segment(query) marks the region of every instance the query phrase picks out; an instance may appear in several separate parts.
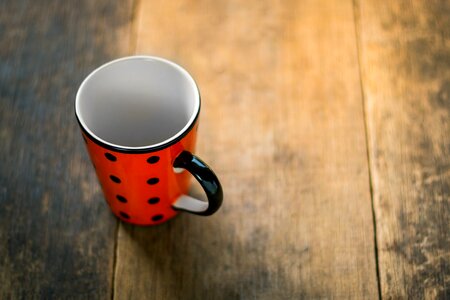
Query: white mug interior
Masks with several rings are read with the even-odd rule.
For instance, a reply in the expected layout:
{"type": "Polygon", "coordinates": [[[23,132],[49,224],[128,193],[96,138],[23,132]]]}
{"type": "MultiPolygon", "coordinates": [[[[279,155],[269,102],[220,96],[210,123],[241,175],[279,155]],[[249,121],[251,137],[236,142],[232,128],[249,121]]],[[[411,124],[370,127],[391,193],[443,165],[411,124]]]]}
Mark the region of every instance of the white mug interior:
{"type": "Polygon", "coordinates": [[[160,146],[176,139],[186,131],[194,122],[200,107],[200,100],[198,88],[189,73],[177,64],[161,58],[149,56],[133,56],[116,60],[106,64],[93,71],[82,83],[76,96],[75,109],[79,121],[85,130],[96,139],[104,143],[115,147],[129,149],[137,149],[160,146]]]}

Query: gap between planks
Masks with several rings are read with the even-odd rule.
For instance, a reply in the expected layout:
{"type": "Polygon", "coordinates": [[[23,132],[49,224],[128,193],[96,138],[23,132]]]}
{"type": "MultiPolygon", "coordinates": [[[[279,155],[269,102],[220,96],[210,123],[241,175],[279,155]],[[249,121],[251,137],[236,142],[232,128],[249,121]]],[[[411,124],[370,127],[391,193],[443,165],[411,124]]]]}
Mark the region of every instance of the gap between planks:
{"type": "Polygon", "coordinates": [[[381,280],[380,276],[378,250],[377,231],[376,214],[374,204],[374,200],[372,179],[371,160],[369,148],[369,138],[367,114],[366,106],[366,102],[362,77],[361,60],[361,47],[360,42],[359,21],[359,17],[360,17],[358,12],[359,6],[358,0],[352,0],[354,23],[355,35],[355,39],[357,54],[357,58],[359,77],[360,88],[362,105],[362,111],[364,127],[366,150],[368,171],[371,205],[373,224],[374,246],[374,250],[376,273],[378,296],[380,300],[382,299],[381,280]]]}

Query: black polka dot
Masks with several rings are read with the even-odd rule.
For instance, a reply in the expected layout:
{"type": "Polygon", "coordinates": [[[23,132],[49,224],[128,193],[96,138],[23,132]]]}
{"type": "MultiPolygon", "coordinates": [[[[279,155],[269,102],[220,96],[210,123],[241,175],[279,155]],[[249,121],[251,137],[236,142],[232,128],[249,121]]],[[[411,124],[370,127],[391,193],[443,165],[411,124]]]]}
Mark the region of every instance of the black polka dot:
{"type": "Polygon", "coordinates": [[[119,214],[124,218],[126,219],[130,219],[130,216],[124,212],[121,211],[119,214]]]}
{"type": "Polygon", "coordinates": [[[152,217],[152,221],[156,221],[154,222],[159,221],[162,219],[163,219],[163,215],[162,214],[158,214],[152,217]]]}
{"type": "Polygon", "coordinates": [[[121,183],[121,180],[117,177],[113,175],[110,175],[110,179],[114,182],[117,183],[121,183]]]}
{"type": "Polygon", "coordinates": [[[127,199],[124,197],[120,195],[116,195],[117,200],[118,200],[123,203],[127,203],[127,199]]]}
{"type": "Polygon", "coordinates": [[[147,161],[149,164],[153,164],[158,162],[160,158],[157,156],[152,156],[148,158],[147,161]]]}
{"type": "Polygon", "coordinates": [[[115,157],[115,156],[110,153],[106,153],[104,154],[107,159],[114,162],[118,159],[115,157]]]}
{"type": "Polygon", "coordinates": [[[159,182],[159,178],[154,177],[156,178],[151,178],[147,180],[147,183],[151,185],[157,184],[159,182]]]}
{"type": "Polygon", "coordinates": [[[155,204],[159,202],[160,200],[160,198],[158,197],[153,197],[149,199],[148,202],[150,204],[155,204]]]}

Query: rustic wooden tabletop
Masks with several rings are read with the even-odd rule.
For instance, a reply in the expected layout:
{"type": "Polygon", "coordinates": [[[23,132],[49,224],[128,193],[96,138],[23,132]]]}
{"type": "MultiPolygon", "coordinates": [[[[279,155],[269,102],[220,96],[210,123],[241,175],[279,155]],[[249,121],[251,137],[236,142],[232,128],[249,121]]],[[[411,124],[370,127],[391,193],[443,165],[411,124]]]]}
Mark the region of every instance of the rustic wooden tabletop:
{"type": "Polygon", "coordinates": [[[0,299],[316,299],[320,298],[389,299],[450,299],[450,1],[387,1],[369,0],[229,1],[95,0],[72,1],[14,0],[0,3],[0,299]],[[225,191],[224,206],[217,214],[208,218],[184,214],[161,226],[145,228],[126,225],[113,217],[104,201],[74,117],[73,104],[77,87],[88,73],[107,60],[136,53],[163,56],[188,68],[200,86],[203,101],[197,153],[212,165],[221,180],[225,191]]]}

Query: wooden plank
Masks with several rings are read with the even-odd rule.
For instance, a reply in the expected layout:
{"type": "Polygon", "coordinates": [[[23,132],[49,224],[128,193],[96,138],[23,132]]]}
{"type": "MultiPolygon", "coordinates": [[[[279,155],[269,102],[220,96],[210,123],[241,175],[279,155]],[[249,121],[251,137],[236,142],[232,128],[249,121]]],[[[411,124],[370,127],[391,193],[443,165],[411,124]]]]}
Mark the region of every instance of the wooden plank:
{"type": "Polygon", "coordinates": [[[116,227],[118,222],[109,212],[102,196],[75,120],[73,108],[76,90],[84,77],[99,64],[128,51],[130,21],[132,8],[131,0],[114,3],[107,1],[17,1],[0,1],[0,158],[0,286],[0,299],[103,299],[111,297],[111,287],[116,227]]]}
{"type": "Polygon", "coordinates": [[[223,183],[225,194],[224,206],[216,215],[206,218],[183,214],[166,224],[152,228],[140,228],[120,224],[115,279],[115,299],[261,299],[338,298],[373,299],[378,297],[377,291],[373,228],[362,104],[353,18],[353,7],[350,1],[228,1],[144,1],[139,5],[136,52],[163,56],[175,60],[190,70],[201,88],[203,102],[199,133],[198,154],[214,167],[223,183]]]}
{"type": "Polygon", "coordinates": [[[450,133],[450,3],[446,1],[356,1],[357,27],[361,52],[362,78],[367,115],[369,143],[378,246],[382,296],[391,299],[450,299],[450,133]]]}

